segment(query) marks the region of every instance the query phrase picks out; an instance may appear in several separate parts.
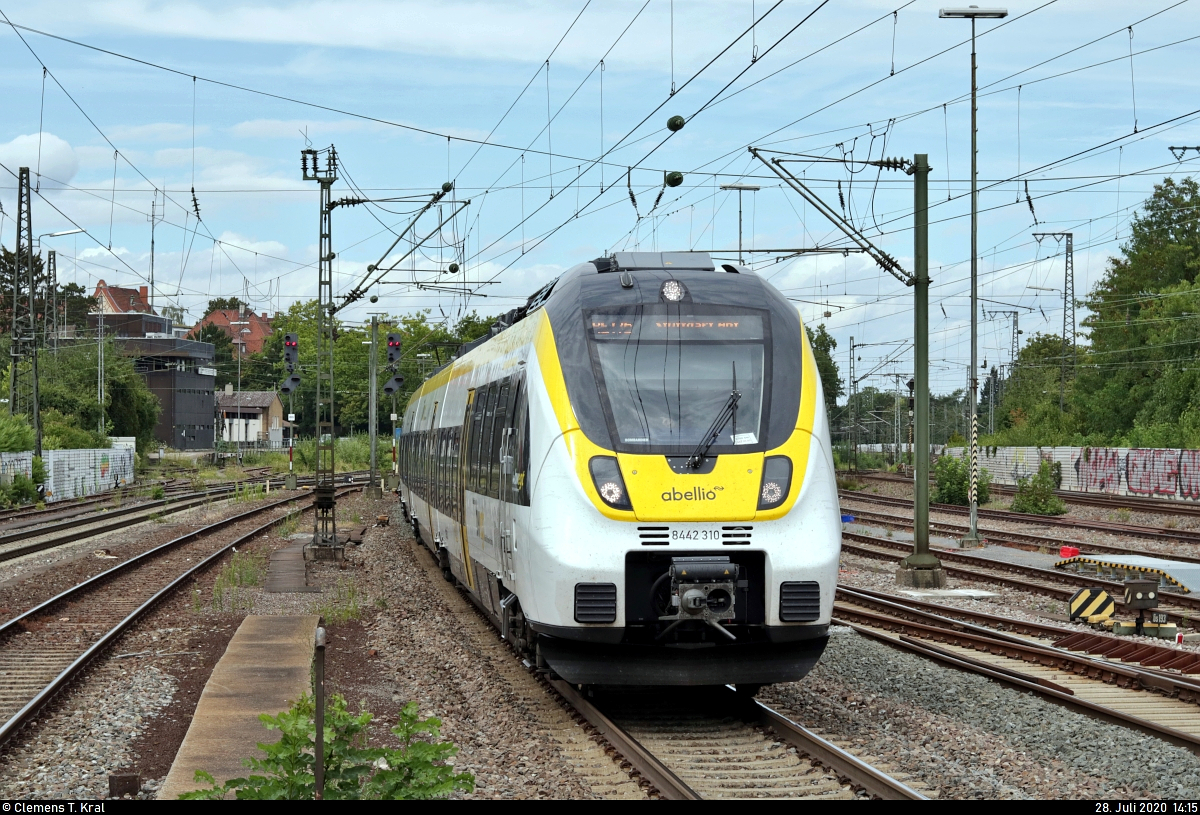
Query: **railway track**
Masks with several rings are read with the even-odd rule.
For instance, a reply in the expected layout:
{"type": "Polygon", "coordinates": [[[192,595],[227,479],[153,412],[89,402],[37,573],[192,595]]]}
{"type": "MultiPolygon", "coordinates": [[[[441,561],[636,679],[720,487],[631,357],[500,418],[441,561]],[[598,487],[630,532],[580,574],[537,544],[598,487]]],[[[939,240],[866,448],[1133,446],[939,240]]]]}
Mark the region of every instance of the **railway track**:
{"type": "MultiPolygon", "coordinates": [[[[1055,646],[1056,641],[1066,644],[1079,639],[1079,630],[1004,618],[872,591],[840,586],[834,608],[834,622],[853,627],[858,633],[963,670],[979,673],[1006,684],[1028,690],[1091,715],[1150,734],[1200,754],[1200,679],[1119,659],[1101,658],[1055,646]]],[[[1127,640],[1105,635],[1117,648],[1131,644],[1127,640]]]]}
{"type": "MultiPolygon", "coordinates": [[[[1106,589],[1118,607],[1123,607],[1124,583],[1077,573],[1031,567],[942,549],[933,549],[947,575],[965,580],[989,583],[1051,597],[1066,602],[1081,588],[1098,587],[1106,589]]],[[[863,557],[897,562],[913,551],[910,543],[847,531],[843,533],[843,551],[863,557]]],[[[1199,626],[1196,618],[1200,609],[1200,598],[1164,590],[1160,594],[1161,605],[1158,610],[1167,613],[1170,620],[1182,628],[1199,626]]]]}
{"type": "Polygon", "coordinates": [[[797,724],[747,695],[730,688],[679,688],[613,692],[589,698],[559,679],[549,682],[575,710],[592,724],[643,777],[653,783],[663,797],[678,800],[762,798],[833,800],[870,797],[891,800],[923,800],[928,796],[797,724]]]}
{"type": "MultiPolygon", "coordinates": [[[[1119,523],[1017,513],[1006,510],[991,510],[980,508],[978,514],[979,519],[1025,523],[1046,527],[1058,527],[1102,532],[1119,535],[1144,537],[1153,540],[1168,540],[1200,544],[1200,531],[1119,523]]],[[[839,490],[839,495],[843,499],[911,509],[914,503],[911,499],[879,495],[851,490],[839,490]]],[[[968,507],[930,503],[930,511],[963,516],[969,515],[968,507]]]]}
{"type": "MultiPolygon", "coordinates": [[[[1100,553],[1112,555],[1139,555],[1200,564],[1200,556],[1136,548],[1013,532],[1005,530],[988,529],[981,526],[979,530],[989,543],[1030,551],[1052,552],[1065,543],[1074,544],[1086,553],[1100,553]]],[[[857,521],[910,530],[913,526],[912,518],[850,508],[857,521]]],[[[969,526],[930,521],[930,529],[959,539],[969,531],[969,526]]]]}
{"type": "MultiPolygon", "coordinates": [[[[1121,496],[1081,492],[1061,489],[1054,491],[1056,495],[1068,503],[1112,509],[1125,509],[1170,515],[1200,517],[1200,504],[1192,504],[1174,500],[1133,496],[1121,496]]],[[[914,480],[910,477],[884,473],[861,471],[855,474],[855,478],[864,478],[909,484],[914,480]]],[[[1015,493],[1016,487],[992,483],[989,489],[1001,494],[1010,495],[1015,493]]]]}
{"type": "Polygon", "coordinates": [[[247,543],[301,508],[283,512],[232,540],[217,538],[217,533],[234,524],[267,514],[297,500],[295,495],[259,506],[179,537],[124,562],[77,585],[0,625],[0,722],[0,744],[7,740],[121,635],[164,598],[217,561],[235,545],[247,543]]]}
{"type": "MultiPolygon", "coordinates": [[[[230,484],[173,498],[139,503],[131,506],[112,508],[100,514],[90,508],[81,508],[64,515],[62,520],[43,519],[0,535],[0,563],[69,544],[91,537],[127,528],[131,525],[196,507],[216,499],[223,500],[233,495],[238,485],[230,484]]],[[[344,474],[349,484],[355,474],[344,474]]],[[[255,482],[237,482],[241,484],[255,482]]]]}

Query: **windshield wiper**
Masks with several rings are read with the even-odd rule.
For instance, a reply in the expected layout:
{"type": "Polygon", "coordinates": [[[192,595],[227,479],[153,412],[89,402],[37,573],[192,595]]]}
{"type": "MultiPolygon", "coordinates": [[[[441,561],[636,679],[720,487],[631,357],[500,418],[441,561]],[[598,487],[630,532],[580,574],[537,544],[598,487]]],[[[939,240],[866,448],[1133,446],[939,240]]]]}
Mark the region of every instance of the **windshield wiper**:
{"type": "Polygon", "coordinates": [[[725,426],[735,416],[737,405],[741,397],[741,392],[734,388],[731,392],[714,421],[700,443],[687,461],[687,466],[693,469],[698,469],[703,463],[708,451],[713,445],[725,426]]]}

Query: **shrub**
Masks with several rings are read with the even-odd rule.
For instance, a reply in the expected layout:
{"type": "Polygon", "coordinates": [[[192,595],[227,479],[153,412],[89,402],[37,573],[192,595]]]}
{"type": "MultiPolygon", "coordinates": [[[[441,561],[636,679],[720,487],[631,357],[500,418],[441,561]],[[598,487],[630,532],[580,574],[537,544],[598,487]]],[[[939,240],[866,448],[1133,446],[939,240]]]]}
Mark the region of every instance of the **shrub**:
{"type": "MultiPolygon", "coordinates": [[[[948,456],[940,456],[934,465],[935,488],[932,500],[937,503],[969,506],[969,482],[970,468],[966,454],[961,459],[948,456]]],[[[986,469],[981,467],[977,484],[977,501],[979,505],[986,504],[990,499],[990,475],[986,469]]]]}
{"type": "Polygon", "coordinates": [[[1035,476],[1020,478],[1011,508],[1015,512],[1042,515],[1060,515],[1068,512],[1065,503],[1054,494],[1058,481],[1056,477],[1054,462],[1042,460],[1035,476]]]}
{"type": "MultiPolygon", "coordinates": [[[[400,712],[397,725],[390,730],[400,740],[400,749],[367,747],[367,727],[373,717],[368,711],[350,714],[343,696],[330,696],[325,712],[324,767],[326,800],[409,800],[443,798],[456,790],[473,791],[475,778],[469,773],[457,773],[444,762],[458,752],[452,742],[438,742],[441,723],[437,718],[419,719],[417,702],[409,702],[400,712]]],[[[269,730],[279,729],[283,737],[274,744],[258,744],[266,759],[246,759],[243,764],[257,773],[218,785],[210,774],[197,770],[195,780],[212,786],[180,795],[183,800],[221,800],[232,791],[237,799],[268,800],[312,800],[315,796],[315,703],[307,693],[289,709],[274,717],[264,714],[258,717],[269,730]]]]}

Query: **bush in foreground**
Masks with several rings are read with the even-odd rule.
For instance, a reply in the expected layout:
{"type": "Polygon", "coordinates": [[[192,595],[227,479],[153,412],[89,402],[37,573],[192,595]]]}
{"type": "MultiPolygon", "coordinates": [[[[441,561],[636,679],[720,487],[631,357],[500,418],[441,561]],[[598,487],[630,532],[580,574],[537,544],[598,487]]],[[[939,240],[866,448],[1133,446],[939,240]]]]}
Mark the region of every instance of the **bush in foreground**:
{"type": "MultiPolygon", "coordinates": [[[[470,773],[458,773],[444,762],[458,752],[451,742],[439,742],[441,721],[435,718],[419,719],[417,703],[409,702],[400,712],[397,725],[391,729],[401,743],[400,749],[367,747],[367,726],[374,716],[365,710],[351,715],[343,697],[335,694],[328,698],[325,713],[324,769],[325,773],[324,800],[406,800],[443,798],[456,790],[473,791],[475,778],[470,773]]],[[[180,795],[181,800],[220,800],[232,793],[239,799],[268,800],[313,800],[315,796],[315,699],[306,694],[289,709],[274,717],[263,713],[259,718],[269,730],[279,729],[283,737],[275,744],[258,744],[266,759],[247,758],[244,763],[254,774],[218,785],[210,774],[197,769],[194,780],[212,786],[180,795]]]]}

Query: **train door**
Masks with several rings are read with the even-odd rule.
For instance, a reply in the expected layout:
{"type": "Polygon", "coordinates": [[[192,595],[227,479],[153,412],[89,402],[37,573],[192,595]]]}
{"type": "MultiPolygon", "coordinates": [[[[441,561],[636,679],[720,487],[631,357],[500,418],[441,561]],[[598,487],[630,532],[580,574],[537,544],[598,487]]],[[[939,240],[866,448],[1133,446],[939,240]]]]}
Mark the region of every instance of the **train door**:
{"type": "Polygon", "coordinates": [[[513,556],[516,527],[516,520],[513,508],[519,504],[524,475],[518,464],[522,457],[525,441],[523,432],[525,404],[524,372],[520,371],[509,379],[508,401],[501,448],[499,457],[501,468],[498,543],[502,577],[511,584],[515,579],[513,556]]]}
{"type": "Polygon", "coordinates": [[[502,541],[506,517],[504,498],[503,458],[509,423],[508,418],[511,414],[510,402],[512,394],[511,379],[505,378],[496,383],[497,393],[492,420],[491,447],[489,457],[488,496],[496,500],[494,512],[487,522],[487,536],[492,550],[489,555],[497,561],[501,561],[502,541]]]}
{"type": "Polygon", "coordinates": [[[471,460],[473,456],[468,452],[475,449],[477,441],[477,432],[472,432],[474,409],[477,393],[476,388],[468,389],[465,411],[460,432],[462,441],[460,448],[459,463],[455,486],[457,497],[458,514],[457,518],[460,524],[461,552],[469,583],[474,589],[469,549],[467,523],[467,508],[466,493],[471,475],[471,460]]]}
{"type": "MultiPolygon", "coordinates": [[[[434,402],[427,435],[426,456],[426,461],[424,462],[426,511],[429,535],[435,537],[435,519],[434,515],[436,490],[435,469],[437,445],[436,430],[439,402],[434,402]]],[[[430,543],[436,544],[436,539],[430,543]]]]}

